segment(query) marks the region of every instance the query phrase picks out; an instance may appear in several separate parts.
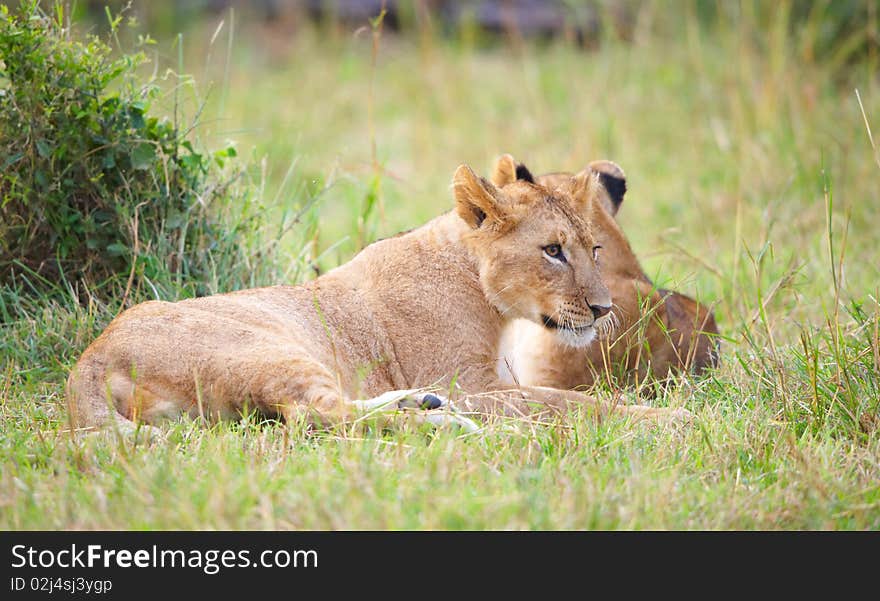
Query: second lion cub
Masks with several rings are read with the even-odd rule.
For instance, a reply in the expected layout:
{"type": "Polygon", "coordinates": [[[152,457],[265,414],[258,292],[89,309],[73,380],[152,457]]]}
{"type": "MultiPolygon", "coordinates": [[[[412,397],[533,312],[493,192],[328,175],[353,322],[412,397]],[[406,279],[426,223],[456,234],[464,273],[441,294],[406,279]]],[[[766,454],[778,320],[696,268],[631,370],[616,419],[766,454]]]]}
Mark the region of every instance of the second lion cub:
{"type": "MultiPolygon", "coordinates": [[[[663,380],[680,371],[699,371],[716,364],[718,330],[711,311],[691,298],[676,292],[657,288],[645,274],[615,218],[626,191],[625,174],[619,166],[609,161],[593,161],[580,175],[598,177],[602,185],[593,202],[579,205],[586,211],[582,217],[591,223],[594,238],[601,247],[599,270],[613,300],[611,327],[601,339],[586,347],[574,348],[564,344],[544,329],[521,320],[507,328],[502,338],[498,371],[504,381],[567,388],[592,385],[599,378],[606,379],[611,374],[622,375],[631,383],[640,383],[652,378],[663,380]]],[[[503,188],[518,181],[533,181],[550,189],[574,177],[569,173],[552,173],[534,177],[524,165],[518,163],[509,155],[502,155],[495,164],[492,182],[503,188]]]]}

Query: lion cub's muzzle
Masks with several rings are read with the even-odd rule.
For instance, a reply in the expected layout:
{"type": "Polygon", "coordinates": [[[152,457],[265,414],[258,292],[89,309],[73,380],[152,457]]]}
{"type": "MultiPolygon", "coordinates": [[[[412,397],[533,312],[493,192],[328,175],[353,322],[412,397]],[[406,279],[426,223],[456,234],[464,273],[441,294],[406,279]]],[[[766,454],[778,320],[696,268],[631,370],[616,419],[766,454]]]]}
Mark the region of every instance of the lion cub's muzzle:
{"type": "Polygon", "coordinates": [[[541,315],[541,321],[546,329],[552,330],[563,344],[575,347],[581,347],[586,346],[591,343],[596,336],[595,320],[588,324],[580,325],[572,322],[566,319],[560,322],[547,315],[541,315]]]}
{"type": "Polygon", "coordinates": [[[575,315],[561,313],[555,318],[545,314],[541,314],[541,322],[545,328],[554,332],[561,342],[569,346],[582,347],[589,345],[596,337],[597,329],[601,329],[610,317],[611,308],[602,306],[600,310],[593,311],[592,318],[588,323],[584,323],[586,315],[579,312],[575,315]]]}

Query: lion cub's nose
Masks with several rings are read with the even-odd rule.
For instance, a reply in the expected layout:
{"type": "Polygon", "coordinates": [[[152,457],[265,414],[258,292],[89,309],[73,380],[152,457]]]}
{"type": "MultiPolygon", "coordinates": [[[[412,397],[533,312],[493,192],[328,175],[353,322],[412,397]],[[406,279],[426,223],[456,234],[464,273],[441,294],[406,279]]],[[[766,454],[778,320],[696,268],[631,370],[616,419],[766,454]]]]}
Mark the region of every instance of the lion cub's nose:
{"type": "Polygon", "coordinates": [[[610,312],[612,308],[611,306],[597,305],[590,305],[590,309],[591,309],[594,316],[594,319],[598,319],[606,315],[610,312]]]}

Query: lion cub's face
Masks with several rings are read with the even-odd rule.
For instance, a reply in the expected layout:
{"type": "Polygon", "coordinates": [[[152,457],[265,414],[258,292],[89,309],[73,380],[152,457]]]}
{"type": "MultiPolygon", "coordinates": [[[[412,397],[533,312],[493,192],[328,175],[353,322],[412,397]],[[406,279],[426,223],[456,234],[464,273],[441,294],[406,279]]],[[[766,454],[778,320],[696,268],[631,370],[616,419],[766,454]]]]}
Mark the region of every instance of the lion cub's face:
{"type": "Polygon", "coordinates": [[[471,227],[466,241],[479,258],[480,280],[487,299],[506,319],[525,318],[540,324],[556,333],[564,343],[574,346],[585,346],[593,340],[597,330],[607,323],[611,306],[611,296],[601,277],[598,266],[601,252],[583,215],[589,214],[582,205],[589,202],[599,193],[598,179],[588,176],[573,177],[554,190],[523,181],[515,182],[500,189],[478,176],[467,166],[460,166],[453,180],[457,214],[471,227]]]}

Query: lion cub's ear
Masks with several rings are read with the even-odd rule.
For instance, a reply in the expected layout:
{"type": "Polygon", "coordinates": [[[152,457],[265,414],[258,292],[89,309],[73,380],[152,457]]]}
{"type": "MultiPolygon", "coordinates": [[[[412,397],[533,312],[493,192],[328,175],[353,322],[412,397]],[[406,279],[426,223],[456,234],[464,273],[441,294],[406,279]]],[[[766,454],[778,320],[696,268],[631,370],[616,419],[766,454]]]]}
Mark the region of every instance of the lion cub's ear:
{"type": "Polygon", "coordinates": [[[463,164],[458,167],[453,177],[453,185],[457,214],[474,229],[481,227],[485,223],[496,226],[502,224],[506,219],[507,215],[499,196],[499,190],[490,182],[481,177],[477,176],[469,166],[463,164]]]}
{"type": "Polygon", "coordinates": [[[496,161],[491,178],[492,183],[499,188],[518,180],[522,180],[534,184],[535,180],[531,173],[525,165],[521,163],[517,163],[511,154],[502,154],[496,161]]]}
{"type": "Polygon", "coordinates": [[[600,183],[603,190],[597,197],[603,206],[612,216],[616,215],[622,203],[627,189],[625,174],[621,167],[612,161],[604,160],[592,161],[588,166],[588,170],[598,174],[600,183]]]}
{"type": "Polygon", "coordinates": [[[570,177],[556,187],[556,191],[570,196],[576,204],[583,208],[587,205],[589,199],[598,199],[602,196],[604,189],[600,183],[599,174],[588,169],[586,169],[570,177]]]}
{"type": "Polygon", "coordinates": [[[509,154],[503,154],[496,160],[490,180],[496,187],[502,187],[517,180],[517,165],[515,159],[509,154]]]}

